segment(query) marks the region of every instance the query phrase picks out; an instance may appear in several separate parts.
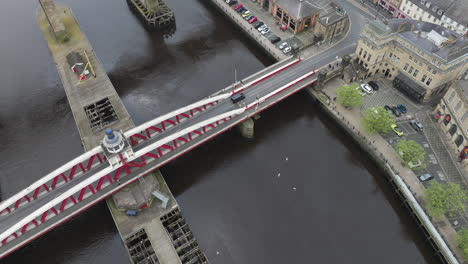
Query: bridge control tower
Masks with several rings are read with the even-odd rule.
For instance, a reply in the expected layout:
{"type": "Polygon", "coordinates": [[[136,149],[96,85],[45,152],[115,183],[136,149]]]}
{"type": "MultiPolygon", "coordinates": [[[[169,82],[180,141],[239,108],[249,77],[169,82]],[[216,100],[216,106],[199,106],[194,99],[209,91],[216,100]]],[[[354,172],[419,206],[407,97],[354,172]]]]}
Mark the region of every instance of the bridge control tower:
{"type": "Polygon", "coordinates": [[[122,166],[122,157],[128,159],[134,156],[133,151],[131,146],[121,132],[113,131],[113,128],[107,128],[105,132],[106,135],[103,140],[101,144],[107,159],[109,163],[112,167],[122,166]]]}

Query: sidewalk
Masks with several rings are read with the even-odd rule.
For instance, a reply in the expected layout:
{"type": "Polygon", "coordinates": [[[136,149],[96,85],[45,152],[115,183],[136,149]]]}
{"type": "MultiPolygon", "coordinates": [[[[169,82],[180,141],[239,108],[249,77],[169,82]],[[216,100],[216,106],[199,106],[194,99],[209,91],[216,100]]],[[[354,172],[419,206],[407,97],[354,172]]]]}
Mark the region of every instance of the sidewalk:
{"type": "MultiPolygon", "coordinates": [[[[329,108],[338,118],[356,134],[362,139],[362,142],[367,145],[376,153],[382,161],[388,163],[396,173],[400,176],[411,191],[418,202],[424,208],[424,192],[425,188],[411,169],[403,167],[394,149],[383,137],[378,134],[370,134],[365,131],[361,123],[361,113],[360,109],[345,109],[344,107],[329,100],[329,108]]],[[[452,252],[456,255],[459,260],[463,259],[461,251],[458,247],[456,240],[456,231],[446,217],[443,221],[437,222],[433,222],[433,224],[448,245],[452,252]]],[[[336,89],[345,83],[339,78],[335,78],[325,84],[323,91],[328,98],[336,98],[336,89]]]]}

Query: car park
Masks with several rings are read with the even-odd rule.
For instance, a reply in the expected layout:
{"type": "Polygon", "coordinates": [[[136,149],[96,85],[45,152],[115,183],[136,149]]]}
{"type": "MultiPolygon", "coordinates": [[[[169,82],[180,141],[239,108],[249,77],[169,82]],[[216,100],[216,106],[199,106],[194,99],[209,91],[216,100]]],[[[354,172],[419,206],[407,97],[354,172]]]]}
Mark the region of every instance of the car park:
{"type": "Polygon", "coordinates": [[[372,93],[372,89],[368,84],[362,83],[364,84],[360,84],[361,89],[368,94],[371,94],[372,93]]]}
{"type": "Polygon", "coordinates": [[[270,32],[270,29],[268,28],[266,28],[260,32],[263,36],[264,35],[270,32]]]}
{"type": "Polygon", "coordinates": [[[371,82],[368,82],[369,86],[375,91],[379,90],[379,87],[377,83],[373,81],[369,81],[371,82]]]}
{"type": "Polygon", "coordinates": [[[404,133],[402,131],[396,124],[392,124],[391,127],[391,128],[395,134],[396,134],[401,137],[401,135],[402,137],[404,133]]]}
{"type": "Polygon", "coordinates": [[[397,107],[399,111],[403,114],[407,112],[407,110],[405,106],[401,104],[399,104],[395,107],[397,107]]]}
{"type": "Polygon", "coordinates": [[[419,131],[423,129],[423,125],[418,121],[416,120],[412,120],[411,119],[410,124],[416,131],[419,131]]]}
{"type": "Polygon", "coordinates": [[[401,112],[397,109],[399,108],[394,107],[391,107],[392,112],[396,117],[400,117],[401,116],[401,112]]]}
{"type": "Polygon", "coordinates": [[[281,48],[281,50],[287,47],[288,46],[290,45],[286,42],[281,43],[279,46],[278,46],[280,50],[281,48]]]}
{"type": "Polygon", "coordinates": [[[423,182],[431,180],[434,178],[431,174],[427,173],[422,175],[419,178],[420,181],[423,182]]]}
{"type": "Polygon", "coordinates": [[[284,51],[282,52],[286,54],[290,52],[292,49],[290,46],[285,47],[282,51],[284,51]]]}
{"type": "Polygon", "coordinates": [[[260,21],[256,22],[253,26],[254,26],[254,28],[258,29],[260,27],[264,25],[264,23],[260,21]]]}
{"type": "Polygon", "coordinates": [[[253,16],[255,17],[253,17],[247,21],[251,24],[257,21],[257,17],[253,16]]]}

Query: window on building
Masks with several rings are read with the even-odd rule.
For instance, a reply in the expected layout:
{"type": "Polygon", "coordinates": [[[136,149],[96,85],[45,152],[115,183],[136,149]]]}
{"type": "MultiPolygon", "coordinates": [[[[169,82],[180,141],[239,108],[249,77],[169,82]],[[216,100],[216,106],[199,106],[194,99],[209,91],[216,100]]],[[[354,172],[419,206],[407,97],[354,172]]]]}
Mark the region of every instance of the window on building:
{"type": "Polygon", "coordinates": [[[295,30],[296,24],[294,20],[292,18],[290,21],[290,25],[289,25],[292,30],[295,30]]]}
{"type": "Polygon", "coordinates": [[[282,17],[282,9],[281,8],[277,8],[276,15],[279,19],[280,18],[282,17]]]}
{"type": "Polygon", "coordinates": [[[454,90],[449,97],[448,100],[448,102],[451,102],[455,96],[456,94],[456,93],[454,90]]]}
{"type": "Polygon", "coordinates": [[[411,66],[408,72],[410,75],[413,71],[413,67],[411,66]]]}
{"type": "Polygon", "coordinates": [[[438,71],[434,70],[432,72],[433,75],[437,74],[437,72],[438,71]]]}
{"type": "Polygon", "coordinates": [[[435,24],[436,20],[436,17],[434,17],[433,21],[435,24]]]}
{"type": "Polygon", "coordinates": [[[406,71],[408,68],[409,64],[407,63],[406,63],[403,69],[406,71]]]}
{"type": "Polygon", "coordinates": [[[370,61],[371,57],[371,54],[369,54],[369,56],[367,60],[368,61],[370,61]]]}
{"type": "Polygon", "coordinates": [[[409,60],[413,60],[412,56],[409,56],[409,60]]]}
{"type": "Polygon", "coordinates": [[[419,61],[419,66],[422,67],[422,63],[420,62],[419,61]]]}
{"type": "Polygon", "coordinates": [[[289,17],[287,13],[284,13],[283,16],[283,22],[287,25],[289,21],[289,17]]]}
{"type": "Polygon", "coordinates": [[[362,54],[363,49],[361,48],[360,47],[359,56],[363,55],[362,54]]]}
{"type": "Polygon", "coordinates": [[[431,72],[432,69],[429,67],[427,69],[428,72],[431,72]]]}
{"type": "Polygon", "coordinates": [[[454,109],[454,112],[457,112],[460,108],[462,104],[461,100],[460,99],[454,109]]]}
{"type": "Polygon", "coordinates": [[[417,77],[418,73],[418,72],[417,68],[413,74],[413,77],[417,77]]]}
{"type": "Polygon", "coordinates": [[[393,54],[394,53],[390,53],[389,56],[389,58],[392,58],[393,54]]]}
{"type": "Polygon", "coordinates": [[[426,80],[426,85],[428,85],[429,86],[432,80],[431,78],[428,78],[427,82],[426,80]]]}
{"type": "Polygon", "coordinates": [[[465,112],[461,119],[461,122],[464,122],[468,117],[468,111],[466,112],[465,112]]]}
{"type": "Polygon", "coordinates": [[[425,82],[425,81],[427,77],[426,75],[423,75],[421,79],[421,82],[425,82]]]}
{"type": "Polygon", "coordinates": [[[366,58],[367,54],[367,52],[365,50],[364,53],[363,58],[366,58]]]}

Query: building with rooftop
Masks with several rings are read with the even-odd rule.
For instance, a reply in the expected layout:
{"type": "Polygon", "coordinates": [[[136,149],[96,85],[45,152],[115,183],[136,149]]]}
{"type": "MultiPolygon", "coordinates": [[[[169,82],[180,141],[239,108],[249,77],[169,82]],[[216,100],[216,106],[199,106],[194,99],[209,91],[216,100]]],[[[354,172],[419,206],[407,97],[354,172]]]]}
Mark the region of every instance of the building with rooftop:
{"type": "Polygon", "coordinates": [[[400,5],[401,7],[402,0],[372,0],[373,3],[380,6],[381,7],[391,14],[392,14],[393,17],[398,18],[408,18],[408,17],[405,13],[400,10],[400,5]]]}
{"type": "Polygon", "coordinates": [[[258,0],[258,3],[271,13],[273,17],[275,17],[281,25],[283,29],[287,29],[296,34],[306,29],[315,27],[318,21],[321,26],[319,32],[324,36],[330,37],[332,38],[341,34],[347,26],[349,21],[346,12],[337,5],[329,0],[258,0]]]}
{"type": "Polygon", "coordinates": [[[445,95],[435,109],[434,114],[442,130],[447,138],[454,155],[456,155],[464,167],[468,169],[468,81],[463,80],[452,83],[445,95]]]}
{"type": "MultiPolygon", "coordinates": [[[[401,0],[400,11],[407,17],[413,19],[437,24],[464,35],[468,33],[468,19],[466,14],[468,13],[468,1],[464,0],[401,0]]],[[[378,0],[383,1],[385,0],[378,0]]]]}
{"type": "Polygon", "coordinates": [[[415,100],[420,102],[424,102],[440,96],[447,90],[452,81],[462,78],[467,70],[468,64],[468,39],[455,32],[435,24],[415,20],[401,19],[388,20],[386,24],[378,20],[370,21],[361,32],[354,59],[363,69],[367,78],[375,74],[382,74],[393,81],[395,87],[415,100]]]}

